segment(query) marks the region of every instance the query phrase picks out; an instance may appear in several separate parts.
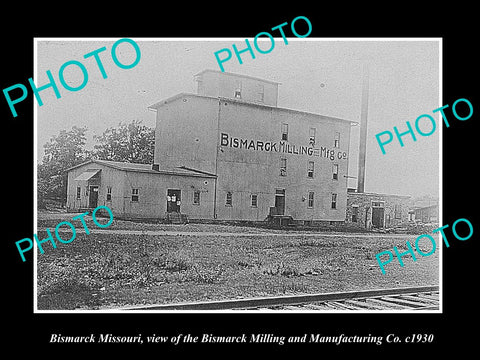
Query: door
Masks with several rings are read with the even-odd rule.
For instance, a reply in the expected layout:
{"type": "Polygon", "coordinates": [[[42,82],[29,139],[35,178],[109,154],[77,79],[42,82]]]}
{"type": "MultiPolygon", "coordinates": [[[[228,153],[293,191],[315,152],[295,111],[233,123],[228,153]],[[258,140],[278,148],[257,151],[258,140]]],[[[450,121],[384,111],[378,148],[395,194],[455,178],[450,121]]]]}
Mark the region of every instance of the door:
{"type": "Polygon", "coordinates": [[[275,199],[275,215],[284,215],[285,211],[285,190],[283,189],[278,189],[276,190],[275,199]]]}
{"type": "Polygon", "coordinates": [[[379,228],[383,228],[384,226],[384,208],[382,207],[373,207],[372,210],[372,222],[373,226],[379,228]]]}
{"type": "Polygon", "coordinates": [[[98,186],[90,186],[89,189],[89,208],[95,208],[97,207],[98,197],[98,186]]]}
{"type": "Polygon", "coordinates": [[[167,212],[170,213],[177,212],[175,213],[180,213],[181,197],[181,190],[168,189],[167,192],[167,212]]]}

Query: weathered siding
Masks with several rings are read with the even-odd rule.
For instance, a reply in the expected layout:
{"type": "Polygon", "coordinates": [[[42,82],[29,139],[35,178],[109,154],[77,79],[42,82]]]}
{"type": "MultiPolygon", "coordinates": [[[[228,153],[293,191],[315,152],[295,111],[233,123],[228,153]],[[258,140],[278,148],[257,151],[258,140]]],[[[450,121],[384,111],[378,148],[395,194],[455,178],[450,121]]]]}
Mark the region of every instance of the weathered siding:
{"type": "Polygon", "coordinates": [[[238,84],[240,84],[241,94],[241,100],[259,104],[263,104],[273,106],[277,106],[278,90],[278,84],[273,82],[253,78],[245,76],[241,76],[236,74],[222,73],[215,71],[204,71],[196,77],[198,82],[201,78],[201,83],[197,90],[198,95],[214,97],[218,97],[235,98],[235,94],[238,84]],[[260,95],[261,92],[264,96],[260,95]]]}
{"type": "Polygon", "coordinates": [[[181,190],[181,200],[180,211],[191,219],[209,219],[213,218],[213,199],[214,179],[171,175],[134,172],[127,172],[125,180],[125,208],[124,213],[126,218],[157,218],[161,219],[165,218],[167,210],[167,189],[181,190]],[[200,205],[193,204],[193,194],[195,190],[200,191],[200,205]],[[139,189],[137,202],[132,201],[132,188],[139,189]]]}
{"type": "Polygon", "coordinates": [[[214,218],[221,220],[264,220],[275,205],[276,190],[285,189],[285,209],[284,214],[298,220],[345,221],[347,201],[347,177],[351,122],[320,115],[276,107],[278,84],[272,82],[213,71],[206,71],[197,75],[199,95],[189,94],[180,94],[151,106],[157,111],[155,139],[156,143],[154,161],[160,168],[166,170],[184,166],[217,175],[214,199],[214,218]],[[225,138],[253,142],[255,146],[236,146],[225,138]],[[263,85],[264,102],[253,101],[258,94],[259,85],[263,85]],[[234,99],[237,81],[241,82],[242,99],[234,99]],[[281,159],[286,159],[287,176],[280,176],[281,159]],[[310,160],[315,165],[313,178],[306,176],[310,160]],[[282,139],[282,124],[288,124],[288,139],[282,139]],[[310,144],[310,130],[315,128],[315,144],[310,144]],[[274,150],[265,151],[264,143],[276,144],[274,150]],[[314,193],[313,206],[309,206],[309,193],[314,193]],[[332,207],[332,195],[336,193],[336,208],[332,207]],[[257,206],[252,205],[252,194],[257,196],[257,206]],[[231,193],[231,205],[226,203],[227,193],[231,193]],[[333,177],[334,166],[338,166],[337,177],[333,177]],[[336,134],[340,135],[339,144],[335,143],[336,134]]]}
{"type": "Polygon", "coordinates": [[[315,220],[343,221],[345,217],[347,180],[345,176],[348,168],[348,148],[350,133],[350,123],[338,121],[317,115],[275,108],[249,105],[239,102],[223,100],[220,103],[219,140],[221,146],[222,134],[228,134],[229,138],[247,139],[247,141],[276,143],[278,151],[267,151],[241,148],[228,145],[219,147],[217,167],[218,182],[217,191],[217,219],[264,220],[269,212],[269,208],[274,206],[276,189],[285,189],[285,215],[289,215],[296,219],[315,220]],[[316,128],[316,139],[315,148],[325,148],[333,153],[333,160],[327,157],[304,154],[292,154],[301,147],[309,145],[309,128],[316,128]],[[225,206],[225,198],[228,191],[233,193],[234,203],[232,207],[225,206]],[[285,158],[287,162],[286,176],[280,176],[280,166],[281,158],[285,158]],[[308,161],[314,161],[314,178],[307,177],[308,161]],[[282,141],[282,123],[288,124],[288,141],[282,141]],[[251,208],[251,194],[258,194],[258,208],[251,208]],[[340,132],[340,148],[333,148],[335,132],[340,132]],[[308,207],[308,192],[314,192],[314,204],[312,208],[308,207]],[[337,208],[332,210],[332,193],[337,194],[337,208]],[[338,164],[338,178],[333,180],[333,164],[338,164]],[[284,150],[288,144],[291,153],[281,151],[281,142],[284,150]]]}
{"type": "Polygon", "coordinates": [[[384,194],[364,193],[348,193],[347,198],[347,203],[346,216],[345,220],[348,225],[352,226],[356,226],[364,228],[372,228],[372,202],[376,202],[380,201],[384,202],[384,227],[387,228],[395,226],[408,221],[408,213],[411,200],[409,196],[400,196],[384,194]],[[354,212],[354,207],[358,207],[357,217],[357,221],[355,222],[351,219],[354,212]]]}
{"type": "Polygon", "coordinates": [[[155,161],[160,164],[160,169],[171,168],[183,165],[200,170],[216,173],[218,177],[216,203],[216,215],[219,220],[264,220],[269,213],[269,208],[275,205],[275,189],[285,189],[285,214],[297,219],[314,220],[343,221],[345,217],[348,158],[350,135],[350,123],[318,115],[283,109],[248,104],[239,101],[183,95],[158,108],[155,161]],[[275,151],[255,150],[222,145],[222,137],[226,134],[230,137],[278,144],[275,151]],[[316,129],[315,147],[319,156],[293,153],[309,146],[310,127],[316,129]],[[287,158],[287,176],[280,176],[280,158],[287,158]],[[314,178],[307,177],[308,161],[314,161],[314,178]],[[288,140],[282,141],[282,123],[288,124],[288,140]],[[308,192],[314,192],[314,207],[308,208],[308,192]],[[232,192],[232,206],[226,205],[225,200],[227,192],[232,192]],[[251,206],[251,194],[258,195],[257,207],[251,206]],[[334,142],[336,132],[340,133],[340,144],[335,149],[334,142]],[[338,165],[338,179],[333,179],[333,164],[338,165]],[[337,194],[336,209],[332,209],[332,194],[337,194]],[[325,156],[327,150],[331,156],[325,156]]]}
{"type": "Polygon", "coordinates": [[[180,211],[191,219],[213,219],[214,178],[201,177],[137,171],[127,171],[92,162],[73,169],[68,172],[67,210],[73,212],[89,209],[88,194],[88,182],[73,180],[78,176],[89,169],[100,169],[100,180],[95,184],[99,186],[97,206],[103,205],[107,206],[112,210],[114,217],[127,218],[137,218],[160,219],[165,218],[167,209],[167,189],[176,189],[181,190],[181,198],[180,211]],[[193,204],[193,191],[200,191],[200,204],[193,204]],[[132,189],[138,189],[138,201],[132,201],[132,189]],[[76,187],[81,186],[81,199],[76,199],[76,187]],[[111,186],[111,200],[107,200],[107,188],[111,186]]]}

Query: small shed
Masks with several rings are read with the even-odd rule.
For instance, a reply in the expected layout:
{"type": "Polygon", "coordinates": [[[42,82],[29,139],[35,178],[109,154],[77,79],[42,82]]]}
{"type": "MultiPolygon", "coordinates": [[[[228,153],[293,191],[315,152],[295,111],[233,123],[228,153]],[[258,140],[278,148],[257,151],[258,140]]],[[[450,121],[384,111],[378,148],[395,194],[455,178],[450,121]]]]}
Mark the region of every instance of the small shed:
{"type": "Polygon", "coordinates": [[[216,175],[184,167],[167,170],[161,170],[151,165],[99,160],[91,160],[68,169],[67,198],[67,211],[76,212],[92,210],[101,205],[107,206],[112,210],[114,217],[123,218],[166,219],[170,213],[184,214],[192,219],[213,219],[214,188],[216,179],[216,175]]]}

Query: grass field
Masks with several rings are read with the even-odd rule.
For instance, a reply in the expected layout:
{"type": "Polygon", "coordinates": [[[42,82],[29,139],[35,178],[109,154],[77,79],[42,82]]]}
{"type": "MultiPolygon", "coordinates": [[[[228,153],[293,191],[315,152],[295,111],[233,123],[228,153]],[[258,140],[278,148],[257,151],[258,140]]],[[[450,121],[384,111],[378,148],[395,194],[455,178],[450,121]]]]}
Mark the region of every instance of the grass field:
{"type": "MultiPolygon", "coordinates": [[[[59,243],[57,249],[50,248],[37,257],[37,291],[38,309],[99,309],[141,304],[167,303],[289,294],[295,294],[426,285],[436,285],[439,281],[439,252],[427,257],[418,256],[415,263],[410,255],[402,257],[406,266],[401,267],[395,258],[386,268],[386,274],[382,275],[375,258],[376,253],[396,247],[406,252],[405,241],[414,241],[415,235],[358,234],[346,233],[306,233],[235,226],[190,224],[185,225],[144,224],[116,220],[108,229],[100,232],[89,218],[86,223],[92,234],[78,233],[74,241],[68,244],[59,243]],[[149,231],[143,234],[137,230],[149,231]]],[[[54,228],[59,221],[71,219],[72,215],[63,214],[62,218],[48,218],[39,216],[38,231],[39,238],[46,238],[45,227],[54,228]]],[[[422,250],[428,252],[430,247],[422,250]]]]}

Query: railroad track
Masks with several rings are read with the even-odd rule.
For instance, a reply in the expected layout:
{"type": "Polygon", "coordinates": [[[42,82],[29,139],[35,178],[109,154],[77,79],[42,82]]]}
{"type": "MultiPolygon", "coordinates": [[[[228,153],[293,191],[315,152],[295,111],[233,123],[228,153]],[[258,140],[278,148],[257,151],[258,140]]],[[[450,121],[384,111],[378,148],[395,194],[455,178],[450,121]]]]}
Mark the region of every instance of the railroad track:
{"type": "Polygon", "coordinates": [[[157,310],[161,311],[172,310],[258,310],[274,311],[279,310],[304,311],[340,311],[405,310],[439,310],[439,286],[424,286],[422,287],[413,287],[340,292],[317,294],[283,296],[241,299],[173,304],[147,305],[124,308],[121,310],[157,310]]]}

